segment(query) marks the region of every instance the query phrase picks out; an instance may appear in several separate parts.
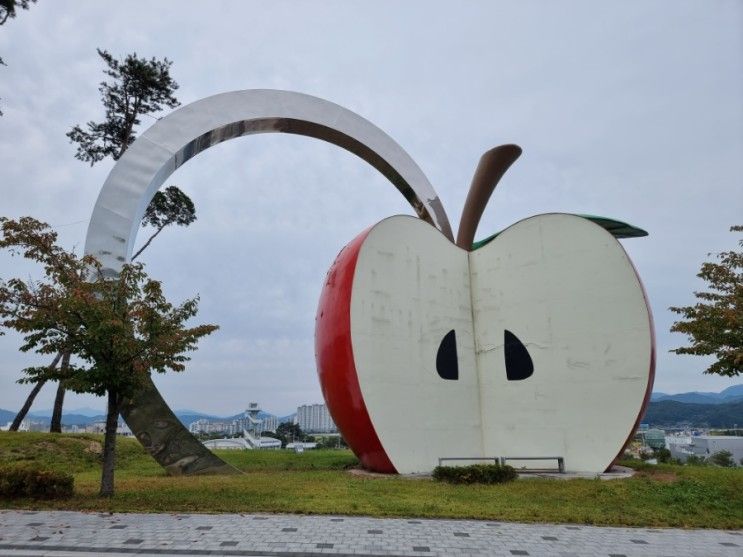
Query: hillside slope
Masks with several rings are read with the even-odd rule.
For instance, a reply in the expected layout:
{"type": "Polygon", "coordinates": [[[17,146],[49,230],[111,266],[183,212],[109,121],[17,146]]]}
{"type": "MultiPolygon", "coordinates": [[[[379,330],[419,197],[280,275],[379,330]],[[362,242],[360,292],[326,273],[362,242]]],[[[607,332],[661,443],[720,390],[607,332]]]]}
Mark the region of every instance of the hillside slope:
{"type": "Polygon", "coordinates": [[[743,399],[733,403],[713,404],[696,404],[667,400],[662,400],[655,402],[651,402],[642,422],[655,426],[675,426],[688,425],[702,427],[727,428],[736,424],[743,427],[743,399]]]}

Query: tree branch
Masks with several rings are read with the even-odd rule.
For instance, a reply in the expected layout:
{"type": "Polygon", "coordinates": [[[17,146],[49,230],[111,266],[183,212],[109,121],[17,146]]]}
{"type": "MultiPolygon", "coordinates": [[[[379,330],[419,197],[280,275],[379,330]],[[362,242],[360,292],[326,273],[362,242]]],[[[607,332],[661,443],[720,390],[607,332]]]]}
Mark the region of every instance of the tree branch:
{"type": "Polygon", "coordinates": [[[166,225],[165,224],[160,226],[154,234],[152,234],[142,247],[132,256],[131,261],[134,261],[150,244],[159,233],[163,230],[166,225]]]}

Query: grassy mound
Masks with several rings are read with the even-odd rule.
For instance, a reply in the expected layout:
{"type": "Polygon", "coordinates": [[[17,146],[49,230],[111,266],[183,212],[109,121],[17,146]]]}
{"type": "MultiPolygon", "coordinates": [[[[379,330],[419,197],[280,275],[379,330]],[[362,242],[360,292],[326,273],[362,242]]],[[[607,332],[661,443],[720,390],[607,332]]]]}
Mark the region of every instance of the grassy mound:
{"type": "Polygon", "coordinates": [[[426,479],[413,480],[394,476],[349,475],[347,468],[358,463],[349,450],[313,450],[298,454],[288,451],[221,451],[217,454],[246,473],[240,476],[168,477],[133,439],[120,439],[115,498],[97,498],[100,478],[99,449],[103,437],[94,435],[0,434],[0,461],[27,459],[53,468],[75,472],[75,494],[71,499],[45,501],[0,499],[0,508],[49,508],[96,511],[137,512],[270,512],[440,518],[467,518],[532,522],[580,523],[603,525],[657,526],[743,529],[743,469],[665,465],[651,466],[638,462],[626,463],[641,470],[635,477],[608,481],[581,479],[566,481],[535,478],[494,485],[454,485],[426,479]]]}
{"type": "MultiPolygon", "coordinates": [[[[74,473],[100,469],[103,436],[94,434],[53,434],[37,432],[22,432],[16,433],[0,432],[0,462],[4,464],[19,463],[27,463],[74,473]]],[[[120,437],[117,441],[117,464],[123,468],[140,465],[153,460],[135,439],[120,437]]]]}

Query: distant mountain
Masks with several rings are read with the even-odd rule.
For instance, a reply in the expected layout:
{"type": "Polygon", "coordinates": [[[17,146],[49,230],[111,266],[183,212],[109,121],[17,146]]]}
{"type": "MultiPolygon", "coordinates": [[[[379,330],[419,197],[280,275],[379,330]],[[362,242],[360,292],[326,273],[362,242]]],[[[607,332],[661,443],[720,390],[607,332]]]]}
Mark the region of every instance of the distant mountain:
{"type": "Polygon", "coordinates": [[[33,411],[29,411],[26,415],[30,418],[51,418],[53,412],[52,408],[47,410],[33,411]]]}
{"type": "MultiPolygon", "coordinates": [[[[70,426],[72,425],[83,426],[95,422],[105,421],[106,415],[90,416],[79,414],[71,414],[63,413],[61,421],[62,425],[70,426]]],[[[28,418],[33,421],[48,424],[50,423],[51,419],[50,417],[38,416],[29,414],[28,418]]]]}
{"type": "MultiPolygon", "coordinates": [[[[727,428],[737,425],[743,429],[743,384],[727,388],[720,393],[683,393],[676,395],[669,395],[662,393],[654,393],[655,400],[652,398],[642,422],[661,427],[670,427],[687,425],[697,427],[727,428]],[[694,399],[706,401],[701,403],[687,402],[694,399]],[[705,402],[713,398],[716,402],[705,402]]],[[[186,409],[176,411],[175,414],[186,427],[198,419],[222,420],[227,421],[241,417],[242,413],[227,417],[220,417],[186,409]]],[[[62,420],[63,425],[83,425],[105,420],[105,415],[99,414],[94,416],[78,413],[64,414],[62,420]]],[[[4,425],[15,419],[16,411],[0,409],[0,425],[4,425]]],[[[49,417],[43,416],[43,411],[28,416],[34,421],[49,423],[49,417]]],[[[278,418],[280,423],[292,422],[297,414],[292,414],[278,418]]],[[[272,415],[261,411],[260,416],[264,418],[272,415]]],[[[81,409],[85,411],[93,409],[81,409]]]]}
{"type": "Polygon", "coordinates": [[[0,425],[5,426],[7,422],[11,422],[15,418],[16,412],[8,411],[9,410],[0,409],[0,425]]]}
{"type": "MultiPolygon", "coordinates": [[[[244,418],[244,412],[229,416],[222,417],[200,413],[192,410],[180,410],[175,412],[176,415],[183,424],[188,427],[194,422],[200,419],[206,419],[214,421],[219,421],[230,422],[234,420],[244,418]]],[[[257,414],[259,418],[264,419],[273,416],[275,415],[262,411],[257,414]]]]}
{"type": "MultiPolygon", "coordinates": [[[[225,421],[229,421],[244,418],[245,412],[240,412],[240,413],[230,416],[222,418],[215,418],[220,419],[225,421]]],[[[274,416],[276,415],[263,411],[258,411],[258,418],[263,419],[274,416]]]]}
{"type": "MultiPolygon", "coordinates": [[[[98,421],[105,421],[105,415],[90,416],[79,414],[67,414],[63,413],[62,420],[62,425],[84,425],[98,421]]],[[[0,409],[0,425],[5,425],[14,419],[17,412],[0,409]]],[[[38,415],[41,413],[29,413],[27,417],[31,421],[40,423],[49,424],[50,422],[50,417],[48,416],[38,415]]]]}
{"type": "Polygon", "coordinates": [[[720,397],[719,393],[687,392],[689,393],[681,393],[672,395],[668,395],[664,398],[656,399],[658,401],[662,400],[671,401],[694,404],[718,404],[726,402],[725,400],[720,397]]]}
{"type": "Polygon", "coordinates": [[[743,400],[743,384],[729,387],[719,393],[709,392],[698,392],[698,391],[674,394],[658,393],[654,392],[651,396],[651,402],[660,401],[672,401],[693,404],[720,404],[733,402],[743,400]]]}
{"type": "Polygon", "coordinates": [[[209,415],[200,413],[190,410],[185,410],[181,411],[176,411],[174,412],[183,425],[187,428],[194,422],[200,419],[214,420],[219,418],[209,415]]]}
{"type": "Polygon", "coordinates": [[[63,425],[76,425],[81,426],[89,424],[96,422],[103,422],[107,419],[105,415],[90,416],[79,414],[67,414],[63,413],[61,421],[63,425]]]}
{"type": "MultiPolygon", "coordinates": [[[[62,423],[69,426],[74,425],[83,426],[94,422],[105,421],[105,413],[100,410],[85,407],[73,410],[69,413],[63,412],[62,423]]],[[[200,419],[205,419],[213,421],[224,421],[228,422],[244,417],[244,412],[224,417],[217,416],[190,409],[181,409],[174,412],[183,425],[188,428],[194,422],[200,419]]],[[[41,410],[28,413],[28,418],[33,421],[48,424],[52,414],[52,410],[41,410]]],[[[15,418],[16,412],[14,411],[0,409],[0,425],[4,425],[15,418]]],[[[278,417],[280,423],[292,421],[296,414],[282,417],[278,417]]],[[[258,416],[263,419],[276,415],[261,411],[258,416]]]]}
{"type": "MultiPolygon", "coordinates": [[[[95,409],[87,407],[72,409],[68,409],[66,413],[91,417],[96,417],[105,415],[105,410],[99,409],[95,409]]],[[[47,418],[51,418],[54,409],[48,409],[46,410],[33,411],[28,413],[29,417],[47,418]]]]}
{"type": "Polygon", "coordinates": [[[188,409],[181,409],[173,411],[177,415],[198,415],[204,417],[213,419],[218,417],[208,414],[194,410],[188,409]]]}
{"type": "Polygon", "coordinates": [[[708,404],[709,403],[698,404],[665,399],[650,403],[642,422],[648,424],[652,427],[675,427],[684,426],[722,428],[730,428],[737,424],[743,427],[743,399],[732,402],[708,404]]]}
{"type": "Polygon", "coordinates": [[[720,394],[722,397],[727,399],[743,397],[743,384],[732,386],[723,390],[720,394]]]}

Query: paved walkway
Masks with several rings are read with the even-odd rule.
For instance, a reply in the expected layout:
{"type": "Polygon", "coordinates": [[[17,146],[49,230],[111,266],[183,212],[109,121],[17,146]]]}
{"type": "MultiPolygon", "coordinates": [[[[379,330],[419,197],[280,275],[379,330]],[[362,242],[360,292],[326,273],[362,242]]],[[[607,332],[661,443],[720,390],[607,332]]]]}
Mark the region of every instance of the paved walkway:
{"type": "Polygon", "coordinates": [[[108,514],[55,511],[48,512],[0,511],[0,555],[20,556],[80,557],[104,553],[108,555],[162,555],[288,556],[351,555],[462,556],[466,555],[509,556],[669,556],[682,557],[743,556],[743,534],[739,531],[619,528],[542,524],[525,524],[464,520],[424,520],[292,515],[108,514]]]}

